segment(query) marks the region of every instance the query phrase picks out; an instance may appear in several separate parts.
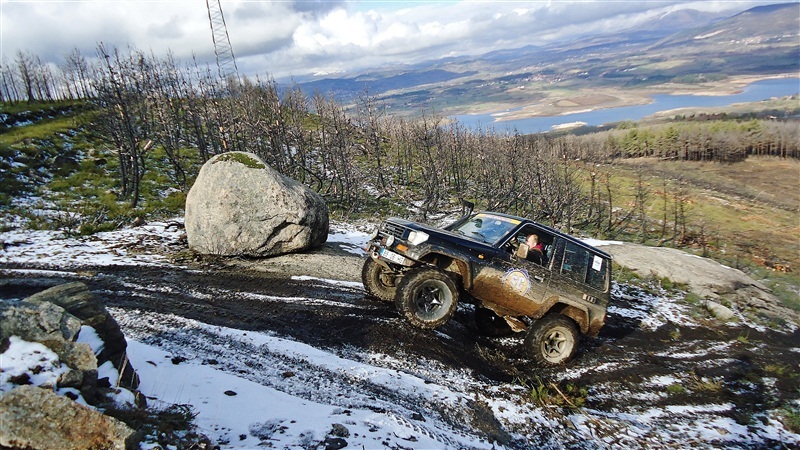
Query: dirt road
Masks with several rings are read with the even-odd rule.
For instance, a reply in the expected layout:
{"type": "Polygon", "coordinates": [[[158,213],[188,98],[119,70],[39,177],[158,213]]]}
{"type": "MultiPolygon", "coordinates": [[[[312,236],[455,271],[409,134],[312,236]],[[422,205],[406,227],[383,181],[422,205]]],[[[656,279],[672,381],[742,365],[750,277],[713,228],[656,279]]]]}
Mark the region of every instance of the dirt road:
{"type": "MultiPolygon", "coordinates": [[[[374,364],[401,364],[408,373],[454,388],[452,374],[469,377],[475,401],[457,408],[445,402],[422,400],[406,393],[368,385],[357,388],[369,393],[371,408],[404,407],[412,414],[440,417],[453,428],[515,449],[529,446],[595,448],[603,442],[635,447],[666,447],[693,442],[702,447],[723,444],[729,446],[781,448],[787,436],[775,432],[775,424],[785,419],[779,412],[800,398],[800,379],[795,375],[800,367],[800,332],[786,333],[753,324],[716,322],[698,307],[658,291],[617,284],[607,322],[598,338],[584,341],[574,361],[559,369],[542,369],[534,366],[522,351],[522,337],[490,338],[479,334],[473,322],[474,309],[469,304],[459,308],[454,320],[434,331],[418,331],[401,320],[392,305],[369,299],[356,279],[362,260],[329,246],[310,255],[287,256],[270,260],[178,260],[174,266],[159,267],[137,266],[83,267],[62,271],[40,271],[38,267],[0,267],[1,299],[19,299],[52,285],[80,279],[113,310],[126,311],[146,322],[169,315],[237,329],[269,332],[352,358],[385,354],[396,363],[370,361],[374,364]],[[507,423],[500,412],[479,399],[500,397],[514,404],[528,403],[560,426],[546,427],[507,423]],[[571,399],[586,402],[577,410],[557,400],[559,394],[573,388],[586,394],[571,399]],[[592,440],[574,428],[580,421],[593,432],[592,440]],[[529,389],[542,388],[551,398],[531,397],[529,389]]],[[[215,361],[229,359],[259,371],[271,364],[249,350],[204,356],[215,361]]],[[[142,330],[155,324],[126,323],[122,328],[144,340],[164,339],[146,335],[142,330]]],[[[292,389],[320,395],[313,382],[297,378],[292,389]]],[[[185,335],[175,351],[198,351],[185,335]]]]}

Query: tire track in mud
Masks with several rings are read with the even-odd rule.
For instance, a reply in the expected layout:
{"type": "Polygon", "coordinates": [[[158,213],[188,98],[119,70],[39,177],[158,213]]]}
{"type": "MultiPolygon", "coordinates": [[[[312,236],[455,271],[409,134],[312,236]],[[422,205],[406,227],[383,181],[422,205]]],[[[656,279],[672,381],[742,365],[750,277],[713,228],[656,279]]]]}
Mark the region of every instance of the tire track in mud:
{"type": "MultiPolygon", "coordinates": [[[[449,447],[460,448],[487,438],[507,448],[528,448],[526,437],[510,435],[485,402],[474,400],[475,392],[490,392],[486,384],[474,381],[474,374],[461,366],[465,363],[482,369],[483,374],[492,372],[474,349],[476,343],[465,326],[457,320],[434,332],[423,332],[405,324],[390,305],[366,299],[362,288],[307,279],[299,280],[221,271],[207,272],[171,268],[111,267],[87,272],[83,279],[95,296],[105,302],[120,323],[126,335],[174,354],[179,358],[194,359],[293,395],[346,408],[370,409],[414,424],[414,428],[449,447]],[[330,353],[364,367],[361,374],[329,369],[302,358],[271,351],[268,345],[254,345],[208,330],[216,326],[265,333],[290,339],[330,353]],[[392,376],[406,380],[399,388],[392,386],[392,376]],[[415,390],[407,391],[408,379],[412,379],[415,390]],[[382,382],[374,382],[375,375],[388,378],[382,382]],[[206,324],[202,327],[190,325],[192,320],[206,324]],[[463,436],[458,442],[451,436],[463,436]],[[445,425],[445,431],[434,428],[445,425]]],[[[11,283],[19,299],[39,290],[24,287],[32,280],[21,279],[11,283]]],[[[60,275],[34,284],[52,285],[75,280],[72,275],[60,275]]],[[[552,433],[536,438],[541,447],[556,441],[552,433]]],[[[463,312],[456,319],[465,320],[463,312]]]]}
{"type": "Polygon", "coordinates": [[[367,300],[360,286],[332,284],[318,279],[297,279],[250,271],[213,268],[197,270],[175,267],[118,266],[45,273],[7,268],[0,275],[1,297],[19,299],[59,283],[81,280],[119,316],[138,317],[128,326],[133,337],[162,346],[174,346],[175,355],[202,361],[295,395],[348,408],[374,408],[415,424],[422,433],[462,447],[449,436],[488,437],[507,447],[595,448],[599,445],[662,448],[691,443],[708,448],[716,446],[782,448],[773,431],[781,405],[798,401],[800,384],[790,371],[800,369],[800,332],[780,332],[746,323],[722,324],[696,315],[697,311],[679,298],[668,298],[625,285],[618,287],[605,327],[597,339],[584,340],[575,361],[555,369],[534,368],[521,352],[519,338],[490,339],[476,334],[469,307],[460,308],[452,321],[433,332],[418,331],[401,321],[392,305],[367,300]],[[256,331],[302,343],[375,370],[418,379],[425,389],[409,392],[397,390],[389,383],[376,383],[367,376],[334,370],[309,360],[186,325],[188,319],[247,332],[256,331]],[[527,410],[533,418],[523,424],[508,422],[492,401],[518,403],[525,392],[507,390],[522,376],[574,384],[590,389],[583,412],[579,413],[532,406],[527,410]],[[439,387],[459,394],[460,403],[425,397],[439,387]],[[418,417],[445,424],[453,434],[440,433],[418,417]],[[176,322],[169,333],[155,331],[171,320],[176,322]],[[542,426],[541,414],[547,415],[557,427],[542,426]]]}
{"type": "Polygon", "coordinates": [[[123,328],[126,336],[157,347],[172,354],[175,361],[194,360],[303,399],[344,408],[363,409],[390,415],[417,431],[450,447],[461,447],[477,437],[464,427],[464,422],[453,421],[454,412],[469,409],[471,401],[461,392],[456,392],[445,386],[428,382],[409,373],[363,363],[354,359],[341,358],[331,353],[302,348],[295,342],[287,342],[271,333],[243,333],[211,327],[171,315],[113,308],[112,312],[123,328]],[[437,424],[449,424],[450,430],[438,430],[425,423],[432,419],[437,424]],[[460,442],[453,439],[453,435],[464,437],[460,442]],[[393,388],[393,383],[406,388],[402,389],[393,388]]]}

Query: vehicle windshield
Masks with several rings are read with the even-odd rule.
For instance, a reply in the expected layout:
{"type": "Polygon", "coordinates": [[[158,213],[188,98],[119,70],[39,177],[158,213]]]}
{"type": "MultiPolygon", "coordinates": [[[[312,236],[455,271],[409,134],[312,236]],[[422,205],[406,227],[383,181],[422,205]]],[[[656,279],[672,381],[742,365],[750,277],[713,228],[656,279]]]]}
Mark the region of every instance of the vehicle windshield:
{"type": "Polygon", "coordinates": [[[521,222],[519,220],[485,213],[478,213],[465,222],[452,230],[453,231],[469,237],[495,246],[500,241],[514,228],[521,222]]]}

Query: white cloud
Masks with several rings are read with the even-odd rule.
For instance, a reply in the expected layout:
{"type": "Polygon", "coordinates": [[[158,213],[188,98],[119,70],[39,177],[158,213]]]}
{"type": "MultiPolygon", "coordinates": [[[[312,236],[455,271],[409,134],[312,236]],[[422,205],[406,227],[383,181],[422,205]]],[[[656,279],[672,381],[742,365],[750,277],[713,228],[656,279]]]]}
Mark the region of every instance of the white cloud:
{"type": "MultiPolygon", "coordinates": [[[[250,74],[301,75],[317,71],[345,70],[391,62],[411,62],[450,55],[477,54],[495,49],[519,47],[569,37],[582,33],[623,29],[661,13],[686,8],[708,11],[729,10],[731,14],[764,2],[596,1],[499,2],[485,1],[424,2],[302,1],[231,1],[222,2],[230,38],[241,70],[250,74]]],[[[131,46],[161,55],[170,50],[179,58],[188,58],[193,54],[202,60],[213,61],[213,49],[205,0],[36,1],[0,0],[0,43],[3,57],[12,62],[18,50],[29,50],[44,60],[59,61],[75,47],[92,56],[98,42],[117,47],[131,46]]]]}

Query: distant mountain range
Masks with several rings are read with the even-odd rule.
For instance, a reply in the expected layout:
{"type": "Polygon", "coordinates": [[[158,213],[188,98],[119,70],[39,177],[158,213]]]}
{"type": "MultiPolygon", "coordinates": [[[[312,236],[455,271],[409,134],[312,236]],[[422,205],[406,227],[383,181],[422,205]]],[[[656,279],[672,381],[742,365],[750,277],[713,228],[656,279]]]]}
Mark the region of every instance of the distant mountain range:
{"type": "Polygon", "coordinates": [[[380,68],[340,78],[298,79],[297,84],[307,94],[318,92],[331,95],[345,104],[365,93],[377,98],[397,112],[433,109],[440,111],[462,111],[476,104],[517,104],[535,97],[536,93],[509,90],[515,85],[544,89],[559,86],[615,86],[627,88],[647,87],[667,82],[689,83],[740,75],[765,75],[800,71],[800,2],[756,7],[730,17],[689,10],[665,14],[639,26],[610,34],[586,36],[565,43],[498,50],[478,56],[455,57],[428,61],[419,64],[380,68]]]}

